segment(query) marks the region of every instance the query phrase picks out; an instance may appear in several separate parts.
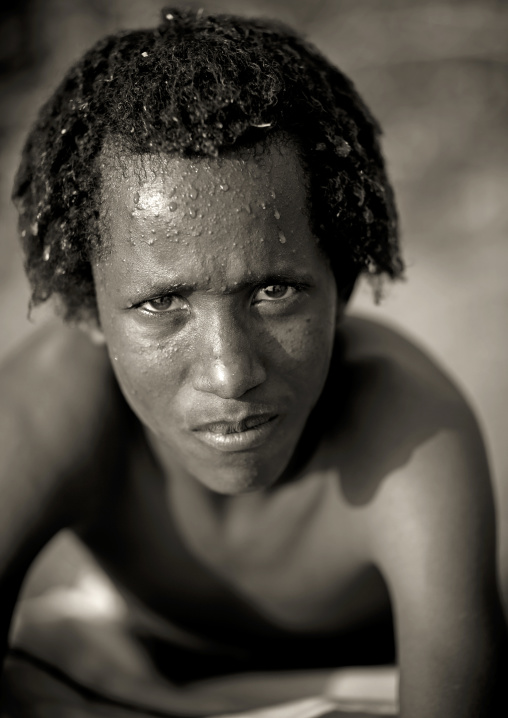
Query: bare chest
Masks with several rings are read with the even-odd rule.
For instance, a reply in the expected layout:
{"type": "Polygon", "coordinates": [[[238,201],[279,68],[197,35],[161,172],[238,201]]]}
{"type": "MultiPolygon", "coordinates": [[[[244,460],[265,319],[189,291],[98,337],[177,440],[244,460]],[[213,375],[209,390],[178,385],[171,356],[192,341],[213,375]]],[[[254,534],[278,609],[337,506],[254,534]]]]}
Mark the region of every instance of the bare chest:
{"type": "Polygon", "coordinates": [[[165,485],[150,462],[140,461],[131,478],[93,526],[87,530],[86,541],[113,577],[152,609],[188,627],[208,631],[285,632],[306,634],[350,628],[359,625],[386,607],[388,599],[385,587],[378,573],[367,564],[362,553],[361,540],[353,522],[341,505],[338,477],[333,471],[316,471],[262,499],[252,494],[216,506],[198,487],[181,483],[165,485]]]}
{"type": "Polygon", "coordinates": [[[334,470],[315,470],[294,483],[278,489],[267,499],[254,494],[236,498],[214,511],[201,504],[199,498],[185,501],[185,491],[176,485],[170,495],[174,521],[180,537],[194,557],[264,615],[281,627],[305,631],[338,628],[360,622],[374,609],[381,596],[374,590],[378,578],[366,562],[363,554],[361,538],[351,523],[340,496],[338,476],[334,470]]]}

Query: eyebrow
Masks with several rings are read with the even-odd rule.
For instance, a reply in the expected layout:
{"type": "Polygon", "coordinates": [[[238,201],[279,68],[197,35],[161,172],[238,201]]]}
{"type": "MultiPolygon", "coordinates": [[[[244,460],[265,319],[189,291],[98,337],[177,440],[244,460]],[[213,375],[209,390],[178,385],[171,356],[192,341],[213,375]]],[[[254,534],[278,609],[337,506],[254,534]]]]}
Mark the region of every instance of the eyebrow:
{"type": "MultiPolygon", "coordinates": [[[[222,289],[222,294],[231,294],[238,293],[257,286],[265,286],[281,284],[312,285],[315,281],[311,274],[307,272],[296,272],[292,269],[263,275],[249,277],[232,285],[226,286],[222,289]]],[[[148,286],[139,287],[131,294],[136,295],[132,303],[136,304],[145,300],[150,297],[154,297],[172,294],[183,293],[191,293],[205,288],[201,283],[195,283],[181,282],[176,279],[164,281],[155,281],[148,286]]]]}

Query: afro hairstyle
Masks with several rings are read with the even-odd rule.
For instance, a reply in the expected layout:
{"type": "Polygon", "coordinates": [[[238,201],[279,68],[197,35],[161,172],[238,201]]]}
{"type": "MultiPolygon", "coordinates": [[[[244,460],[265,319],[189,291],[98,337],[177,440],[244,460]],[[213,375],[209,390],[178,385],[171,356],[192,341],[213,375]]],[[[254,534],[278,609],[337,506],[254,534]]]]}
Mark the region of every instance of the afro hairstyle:
{"type": "Polygon", "coordinates": [[[404,270],[398,242],[396,209],[379,144],[380,128],[348,78],[299,35],[279,22],[169,8],[162,11],[163,21],[157,28],[118,32],[99,41],[73,66],[41,110],[24,146],[12,196],[19,210],[19,230],[25,256],[25,268],[31,287],[30,309],[54,296],[62,316],[70,322],[98,317],[91,259],[101,247],[101,225],[99,220],[101,177],[100,157],[106,142],[112,138],[133,155],[175,153],[184,156],[211,156],[270,139],[271,133],[283,133],[295,141],[307,176],[309,213],[312,230],[330,261],[340,291],[349,292],[362,271],[375,279],[400,277],[404,270]]]}

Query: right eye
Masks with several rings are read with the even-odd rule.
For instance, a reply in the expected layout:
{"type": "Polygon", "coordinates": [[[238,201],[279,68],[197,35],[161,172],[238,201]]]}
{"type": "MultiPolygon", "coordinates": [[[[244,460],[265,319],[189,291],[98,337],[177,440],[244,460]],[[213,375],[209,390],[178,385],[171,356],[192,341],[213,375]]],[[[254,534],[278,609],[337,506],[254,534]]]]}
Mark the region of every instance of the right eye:
{"type": "Polygon", "coordinates": [[[176,295],[168,294],[144,302],[137,306],[146,313],[151,314],[159,314],[166,313],[185,308],[184,299],[176,295]]]}

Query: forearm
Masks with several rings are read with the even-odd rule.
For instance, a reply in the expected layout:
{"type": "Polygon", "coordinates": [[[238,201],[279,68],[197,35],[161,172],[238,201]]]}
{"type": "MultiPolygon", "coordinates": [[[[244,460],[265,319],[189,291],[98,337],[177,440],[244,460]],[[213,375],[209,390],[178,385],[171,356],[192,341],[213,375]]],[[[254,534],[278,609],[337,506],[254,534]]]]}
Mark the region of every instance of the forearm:
{"type": "Polygon", "coordinates": [[[488,644],[482,647],[477,640],[465,645],[458,641],[444,654],[437,651],[433,653],[425,651],[427,657],[424,663],[421,659],[416,666],[401,668],[400,699],[400,718],[439,718],[444,715],[448,718],[504,718],[508,713],[508,704],[506,694],[506,676],[508,672],[506,645],[504,634],[504,627],[500,625],[498,636],[490,638],[488,644]]]}

